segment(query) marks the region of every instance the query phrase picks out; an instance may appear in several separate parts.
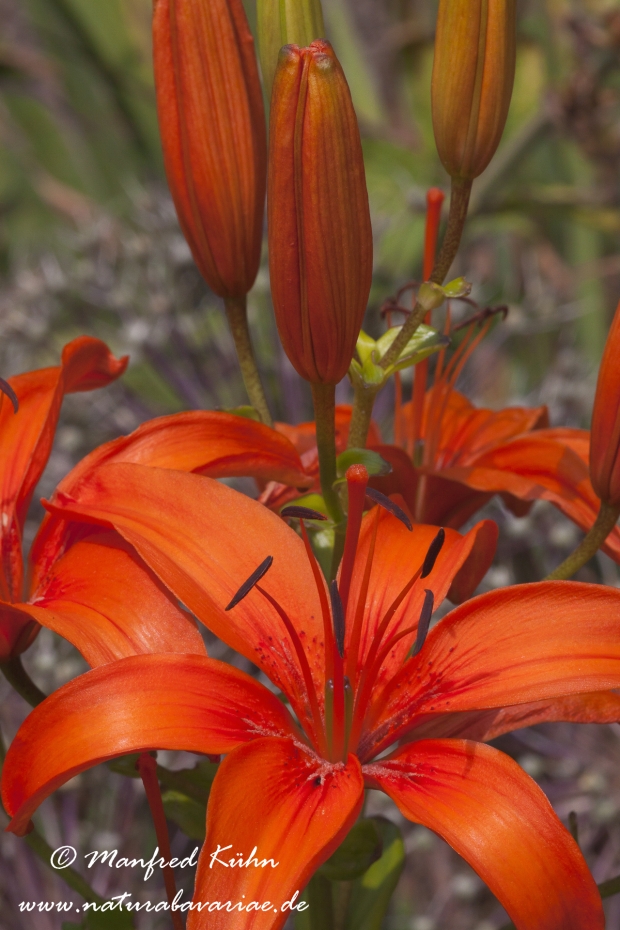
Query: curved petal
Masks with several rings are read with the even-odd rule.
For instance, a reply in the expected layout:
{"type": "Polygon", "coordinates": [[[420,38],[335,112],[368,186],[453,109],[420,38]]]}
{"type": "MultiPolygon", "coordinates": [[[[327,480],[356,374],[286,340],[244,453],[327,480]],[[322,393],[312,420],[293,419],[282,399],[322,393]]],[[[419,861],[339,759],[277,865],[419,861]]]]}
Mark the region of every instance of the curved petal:
{"type": "Polygon", "coordinates": [[[542,582],[497,590],[471,600],[452,611],[428,636],[425,646],[418,656],[408,661],[376,698],[370,711],[362,750],[367,758],[408,731],[421,714],[479,710],[560,698],[568,695],[620,688],[620,590],[572,582],[542,582]]]}
{"type": "MultiPolygon", "coordinates": [[[[415,632],[427,589],[432,590],[437,608],[456,585],[458,595],[467,596],[473,592],[493,560],[497,536],[497,526],[491,521],[482,521],[464,536],[447,528],[445,541],[430,575],[417,581],[396,612],[383,638],[383,644],[402,630],[413,628],[411,634],[398,642],[383,663],[378,685],[390,679],[401,666],[416,636],[415,632]]],[[[430,546],[439,531],[437,527],[416,524],[411,532],[397,519],[382,509],[379,513],[376,546],[364,611],[359,653],[358,672],[365,661],[378,628],[391,605],[422,566],[430,546]]],[[[371,511],[364,518],[355,563],[349,600],[350,607],[347,622],[347,645],[351,640],[354,616],[361,589],[375,521],[375,512],[371,511]]]]}
{"type": "Polygon", "coordinates": [[[508,732],[546,722],[564,722],[606,724],[620,722],[620,695],[612,690],[585,694],[574,694],[549,701],[541,701],[495,709],[447,714],[428,715],[420,720],[407,734],[405,742],[429,738],[457,737],[488,742],[508,732]]]}
{"type": "Polygon", "coordinates": [[[509,757],[487,745],[459,740],[432,740],[414,744],[401,750],[388,760],[364,768],[364,774],[371,785],[383,790],[393,799],[404,816],[433,830],[441,836],[475,869],[504,907],[519,930],[603,930],[605,921],[599,892],[576,843],[558,819],[547,799],[535,782],[509,757]]]}
{"type": "MultiPolygon", "coordinates": [[[[565,436],[566,431],[545,430],[512,441],[479,458],[470,467],[452,467],[442,470],[441,477],[466,484],[470,488],[485,492],[507,492],[521,500],[530,501],[545,499],[552,503],[586,532],[592,527],[600,507],[600,502],[591,485],[587,460],[583,457],[584,439],[580,431],[574,430],[575,436],[565,436]]],[[[616,528],[601,548],[615,560],[620,562],[620,530],[616,528]]]]}
{"type": "MultiPolygon", "coordinates": [[[[312,483],[294,447],[284,436],[254,420],[221,412],[194,411],[152,419],[143,424],[131,434],[101,445],[83,459],[58,485],[57,493],[76,495],[80,485],[97,467],[114,462],[126,462],[199,473],[215,478],[248,476],[263,481],[276,480],[295,487],[307,487],[312,483]]],[[[69,531],[63,521],[48,515],[34,541],[31,554],[34,584],[40,584],[52,564],[70,542],[69,531]]]]}
{"type": "Polygon", "coordinates": [[[261,739],[238,749],[223,761],[213,784],[208,807],[206,840],[199,860],[194,896],[194,902],[241,902],[249,909],[244,913],[213,909],[191,910],[188,920],[188,930],[276,930],[283,926],[291,912],[281,906],[296,895],[296,902],[315,869],[326,860],[342,841],[360,813],[363,801],[363,781],[358,760],[350,755],[347,765],[326,763],[289,739],[261,739]],[[238,859],[240,855],[246,859],[268,860],[264,867],[228,867],[220,863],[238,859]],[[260,910],[248,908],[251,902],[270,906],[260,910]]]}
{"type": "Polygon", "coordinates": [[[57,690],[33,711],[22,725],[8,751],[2,773],[2,798],[6,810],[13,819],[8,829],[19,834],[27,830],[29,819],[42,800],[77,773],[96,764],[121,755],[159,748],[204,753],[226,753],[246,742],[266,735],[291,736],[295,733],[290,716],[279,699],[253,678],[225,664],[203,656],[152,655],[131,657],[90,671],[57,690]]]}
{"type": "Polygon", "coordinates": [[[9,401],[0,394],[0,434],[3,453],[0,459],[0,510],[2,517],[0,528],[0,597],[8,601],[20,600],[22,595],[22,574],[21,535],[30,499],[49,457],[63,397],[67,393],[86,391],[107,385],[121,375],[127,366],[128,358],[116,359],[101,340],[84,336],[71,341],[63,350],[61,366],[42,369],[15,376],[8,381],[19,399],[19,411],[15,414],[9,401]]]}
{"type": "Polygon", "coordinates": [[[206,654],[202,638],[193,620],[151,571],[142,563],[130,546],[113,532],[94,536],[75,544],[54,566],[44,585],[36,591],[30,603],[15,605],[40,624],[54,631],[72,643],[93,667],[132,655],[156,653],[206,654]]]}
{"type": "Polygon", "coordinates": [[[291,528],[262,505],[210,478],[133,464],[108,464],[98,469],[78,488],[78,501],[66,500],[60,514],[113,525],[187,608],[226,643],[255,663],[289,696],[301,718],[308,720],[307,690],[295,645],[275,609],[256,591],[252,591],[236,608],[226,613],[224,607],[268,555],[275,560],[263,584],[288,615],[301,641],[315,679],[317,694],[324,694],[323,625],[319,596],[302,540],[291,528]]]}

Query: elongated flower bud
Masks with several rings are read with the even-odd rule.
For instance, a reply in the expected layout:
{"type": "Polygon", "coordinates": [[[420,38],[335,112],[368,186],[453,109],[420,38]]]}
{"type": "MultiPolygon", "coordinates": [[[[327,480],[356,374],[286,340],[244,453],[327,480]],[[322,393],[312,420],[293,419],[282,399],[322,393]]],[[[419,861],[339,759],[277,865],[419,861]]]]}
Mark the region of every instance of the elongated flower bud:
{"type": "Polygon", "coordinates": [[[266,130],[261,86],[253,42],[241,0],[156,0],[153,23],[154,59],[158,112],[166,170],[179,221],[200,271],[212,289],[222,297],[242,297],[250,290],[256,277],[260,259],[266,178],[266,130]]]}
{"type": "Polygon", "coordinates": [[[325,31],[321,0],[257,0],[258,41],[261,66],[267,99],[270,99],[280,50],[285,45],[293,44],[302,47],[308,46],[314,41],[324,37],[325,31]]]}
{"type": "Polygon", "coordinates": [[[592,484],[597,495],[603,502],[620,507],[620,304],[617,309],[608,337],[600,369],[594,405],[591,434],[590,461],[590,471],[592,484]]]}
{"type": "Polygon", "coordinates": [[[436,34],[432,87],[432,110],[435,138],[441,160],[452,178],[471,181],[485,170],[496,150],[503,132],[511,100],[515,71],[516,45],[516,0],[440,0],[436,34]]]}
{"type": "Polygon", "coordinates": [[[349,368],[365,312],[372,277],[372,235],[360,135],[346,78],[329,42],[319,41],[304,49],[289,45],[281,50],[274,86],[271,111],[268,203],[271,286],[277,324],[286,353],[300,375],[312,383],[337,384],[349,368]]]}

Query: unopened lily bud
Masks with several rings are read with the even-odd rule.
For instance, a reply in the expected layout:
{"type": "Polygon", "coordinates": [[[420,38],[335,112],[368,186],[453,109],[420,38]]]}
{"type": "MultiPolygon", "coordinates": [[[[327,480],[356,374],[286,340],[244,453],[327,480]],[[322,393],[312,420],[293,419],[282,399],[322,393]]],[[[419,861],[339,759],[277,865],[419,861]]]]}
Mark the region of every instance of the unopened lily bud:
{"type": "Polygon", "coordinates": [[[503,132],[511,100],[515,71],[516,47],[516,0],[440,0],[435,43],[435,54],[432,81],[432,112],[435,137],[440,158],[452,178],[470,182],[484,171],[496,151],[503,132]]]}
{"type": "Polygon", "coordinates": [[[264,85],[268,101],[270,99],[280,50],[285,45],[309,46],[312,42],[325,36],[325,30],[321,0],[257,0],[257,19],[259,52],[264,85]]]}
{"type": "Polygon", "coordinates": [[[620,304],[617,309],[608,337],[600,369],[592,419],[590,454],[590,471],[592,484],[595,492],[602,502],[620,507],[620,316],[620,304]]]}
{"type": "Polygon", "coordinates": [[[271,113],[268,191],[269,245],[271,284],[276,320],[284,348],[297,372],[311,383],[336,384],[345,376],[354,353],[369,294],[372,274],[372,235],[360,135],[346,78],[329,42],[318,41],[305,48],[286,46],[281,52],[273,90],[271,113]]]}
{"type": "Polygon", "coordinates": [[[241,0],[156,0],[153,23],[154,59],[158,114],[167,176],[181,226],[202,275],[215,292],[225,298],[242,298],[253,286],[260,260],[266,179],[266,129],[261,86],[253,41],[241,0]]]}

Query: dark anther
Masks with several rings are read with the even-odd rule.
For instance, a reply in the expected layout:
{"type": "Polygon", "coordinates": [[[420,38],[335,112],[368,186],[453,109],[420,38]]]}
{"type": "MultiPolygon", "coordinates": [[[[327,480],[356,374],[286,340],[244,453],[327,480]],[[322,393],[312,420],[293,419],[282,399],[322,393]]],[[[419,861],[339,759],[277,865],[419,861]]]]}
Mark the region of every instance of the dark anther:
{"type": "Polygon", "coordinates": [[[441,528],[429,547],[428,551],[423,564],[421,576],[422,579],[426,578],[432,571],[445,541],[445,530],[441,528]]]}
{"type": "Polygon", "coordinates": [[[268,556],[247,580],[240,588],[224,610],[229,611],[240,603],[249,593],[256,584],[260,581],[270,568],[273,563],[273,556],[268,556]]]}
{"type": "Polygon", "coordinates": [[[405,512],[385,495],[378,491],[369,487],[366,491],[366,495],[379,505],[397,518],[406,526],[409,531],[412,531],[412,525],[410,520],[405,512]]]}
{"type": "Polygon", "coordinates": [[[425,600],[421,611],[417,633],[416,643],[411,656],[417,655],[424,645],[428,632],[434,608],[434,595],[432,591],[427,589],[425,592],[425,600]]]}
{"type": "Polygon", "coordinates": [[[17,396],[11,387],[8,382],[1,378],[0,379],[0,392],[4,394],[11,400],[15,413],[18,413],[19,404],[17,396]]]}
{"type": "Polygon", "coordinates": [[[343,607],[336,581],[331,581],[330,590],[333,620],[334,631],[337,648],[341,658],[344,657],[345,627],[345,623],[343,607]]]}
{"type": "Polygon", "coordinates": [[[324,514],[306,507],[296,506],[287,506],[280,513],[281,516],[285,518],[295,518],[308,520],[323,521],[327,520],[327,518],[324,514]]]}

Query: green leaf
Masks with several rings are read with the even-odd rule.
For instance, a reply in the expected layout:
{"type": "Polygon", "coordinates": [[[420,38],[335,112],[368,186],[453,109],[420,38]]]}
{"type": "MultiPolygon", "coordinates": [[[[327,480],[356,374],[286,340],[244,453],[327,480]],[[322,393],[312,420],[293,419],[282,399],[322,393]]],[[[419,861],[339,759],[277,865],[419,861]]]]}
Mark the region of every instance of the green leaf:
{"type": "Polygon", "coordinates": [[[296,913],[294,922],[295,930],[325,930],[334,926],[334,913],[332,883],[326,878],[317,872],[312,878],[304,891],[300,896],[299,900],[307,903],[309,907],[296,913]]]}
{"type": "MultiPolygon", "coordinates": [[[[318,512],[328,517],[329,516],[323,496],[321,495],[314,493],[298,498],[291,502],[289,501],[284,507],[293,505],[307,508],[318,512]]],[[[325,528],[325,523],[321,523],[321,528],[325,528]]]]}
{"type": "MultiPolygon", "coordinates": [[[[418,364],[425,359],[449,345],[449,338],[442,335],[436,330],[429,326],[421,324],[402,351],[397,363],[389,368],[385,375],[389,376],[395,372],[418,364]]],[[[402,327],[394,327],[386,332],[377,342],[377,346],[382,358],[389,349],[402,327]]]]}
{"type": "Polygon", "coordinates": [[[199,841],[204,841],[206,834],[206,805],[195,800],[178,791],[170,790],[162,793],[162,801],[167,818],[177,824],[180,828],[189,838],[199,841]]]}
{"type": "Polygon", "coordinates": [[[392,466],[376,452],[370,450],[354,448],[346,450],[337,457],[337,471],[340,476],[344,476],[348,468],[355,464],[360,464],[365,466],[368,472],[369,476],[383,476],[389,474],[392,470],[392,466]]]}
{"type": "Polygon", "coordinates": [[[448,283],[443,288],[446,298],[456,298],[468,296],[471,292],[472,286],[464,277],[460,277],[448,283]]]}
{"type": "Polygon", "coordinates": [[[362,876],[375,861],[382,855],[382,838],[376,823],[372,818],[360,821],[354,826],[336,852],[320,867],[319,872],[331,881],[351,881],[362,876]]]}
{"type": "Polygon", "coordinates": [[[372,819],[381,838],[383,850],[380,858],[371,865],[361,877],[356,880],[353,886],[345,923],[346,930],[380,930],[392,896],[400,877],[405,861],[405,851],[402,836],[397,826],[387,819],[377,817],[372,819]]]}

